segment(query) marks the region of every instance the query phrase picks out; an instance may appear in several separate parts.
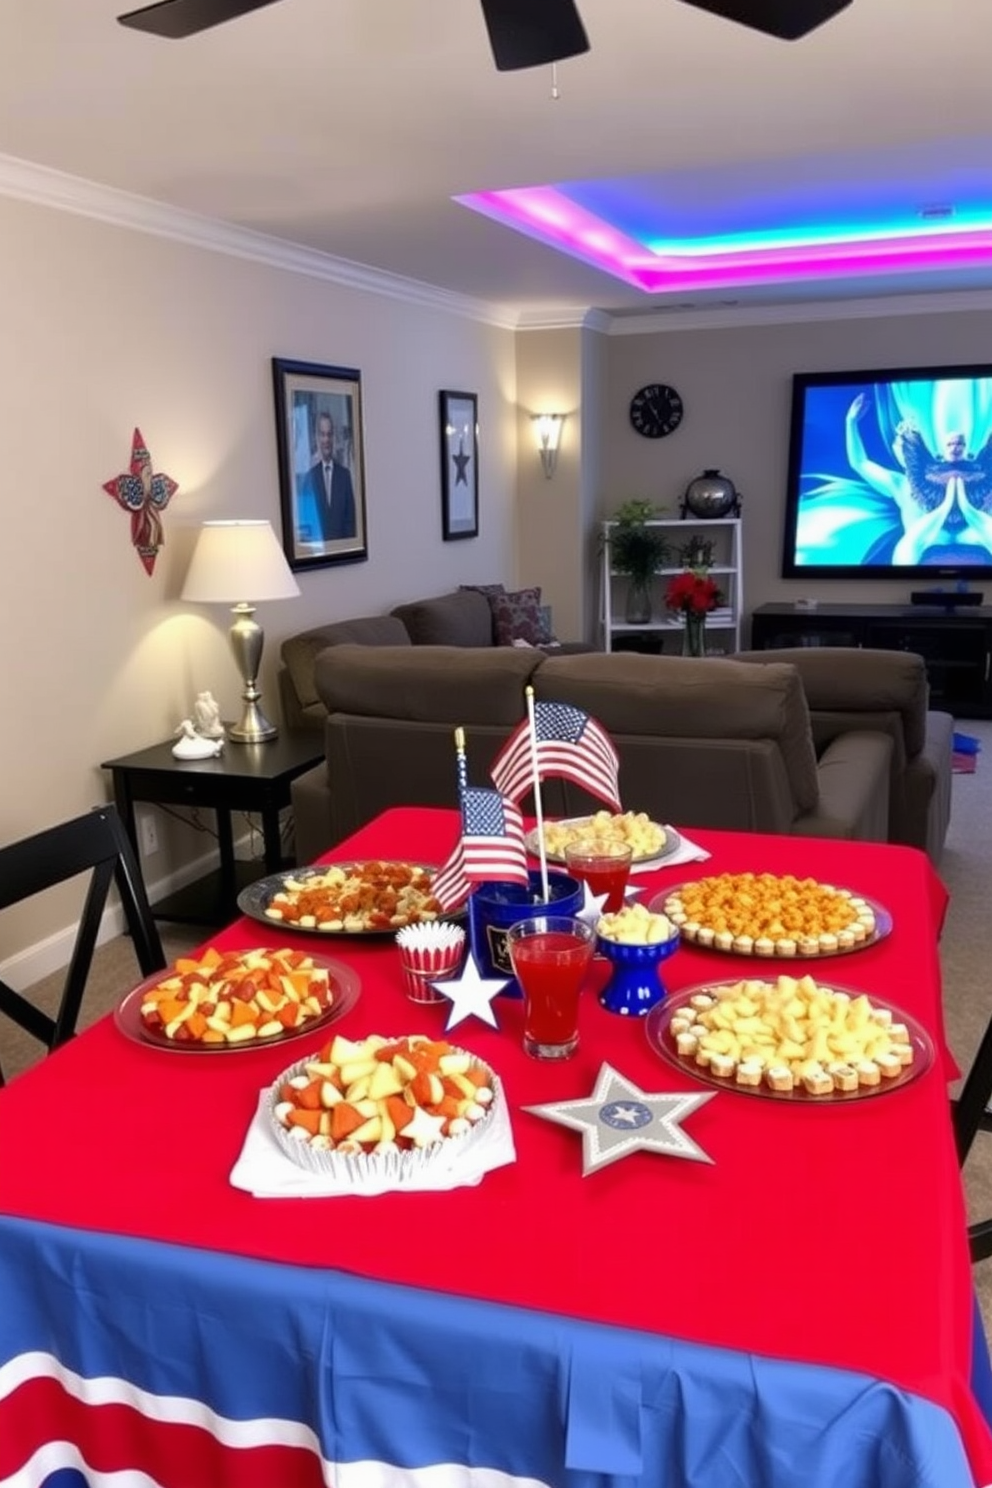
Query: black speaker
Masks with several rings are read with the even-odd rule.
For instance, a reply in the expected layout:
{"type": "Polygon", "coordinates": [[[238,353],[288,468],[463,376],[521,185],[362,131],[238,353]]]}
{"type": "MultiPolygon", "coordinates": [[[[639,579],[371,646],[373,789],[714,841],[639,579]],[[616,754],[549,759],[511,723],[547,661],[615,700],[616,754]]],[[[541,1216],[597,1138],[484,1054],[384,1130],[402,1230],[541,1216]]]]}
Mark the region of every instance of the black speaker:
{"type": "Polygon", "coordinates": [[[961,606],[969,607],[980,606],[983,601],[983,593],[978,591],[940,590],[917,590],[910,593],[911,604],[915,606],[936,607],[951,609],[961,606]]]}
{"type": "Polygon", "coordinates": [[[683,2],[754,29],[787,40],[797,39],[807,34],[837,14],[850,4],[852,0],[683,0],[683,2]]]}

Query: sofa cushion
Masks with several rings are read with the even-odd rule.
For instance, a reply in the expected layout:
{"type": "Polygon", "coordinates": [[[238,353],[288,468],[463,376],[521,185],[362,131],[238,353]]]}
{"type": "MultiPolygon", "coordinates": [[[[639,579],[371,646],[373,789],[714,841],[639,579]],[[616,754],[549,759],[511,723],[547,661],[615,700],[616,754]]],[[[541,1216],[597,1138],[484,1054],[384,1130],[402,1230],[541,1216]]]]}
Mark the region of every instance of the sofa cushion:
{"type": "Polygon", "coordinates": [[[802,812],[814,809],[818,799],[817,764],[805,696],[796,668],[784,663],[757,667],[741,662],[712,658],[698,659],[625,653],[592,653],[583,655],[547,656],[533,680],[538,699],[571,703],[594,716],[611,733],[618,735],[657,735],[682,738],[773,739],[779,744],[795,803],[802,812]]]}
{"type": "Polygon", "coordinates": [[[311,707],[319,702],[314,679],[314,665],[316,657],[326,647],[344,643],[371,645],[410,645],[410,638],[401,622],[390,616],[372,616],[334,622],[301,633],[286,639],[281,646],[281,657],[288,671],[301,708],[311,707]]]}
{"type": "Polygon", "coordinates": [[[544,655],[533,649],[499,648],[468,652],[463,647],[417,646],[408,648],[341,646],[324,650],[315,663],[318,694],[329,712],[437,723],[451,726],[484,724],[514,726],[526,715],[525,690],[544,655]]]}
{"type": "Polygon", "coordinates": [[[550,629],[541,613],[541,588],[533,587],[487,596],[493,619],[493,639],[497,646],[511,645],[518,641],[524,641],[533,647],[550,641],[550,629]]]}
{"type": "Polygon", "coordinates": [[[445,595],[401,605],[394,608],[390,613],[402,622],[412,642],[416,645],[475,647],[489,647],[493,645],[492,615],[487,597],[474,589],[462,589],[445,595]]]}
{"type": "Polygon", "coordinates": [[[850,724],[851,714],[861,715],[856,727],[868,729],[886,727],[885,716],[899,715],[902,725],[902,749],[909,760],[924,750],[929,693],[924,659],[917,654],[867,648],[799,647],[794,655],[781,649],[771,652],[753,651],[737,653],[739,660],[767,665],[770,659],[776,662],[789,661],[800,673],[811,711],[845,716],[850,724]]]}

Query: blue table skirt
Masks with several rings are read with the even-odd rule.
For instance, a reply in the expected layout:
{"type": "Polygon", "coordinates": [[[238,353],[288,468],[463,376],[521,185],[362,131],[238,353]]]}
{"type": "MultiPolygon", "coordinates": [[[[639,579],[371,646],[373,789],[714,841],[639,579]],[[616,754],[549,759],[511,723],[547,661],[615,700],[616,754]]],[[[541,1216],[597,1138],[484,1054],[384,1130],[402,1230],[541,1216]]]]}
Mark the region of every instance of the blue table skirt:
{"type": "MultiPolygon", "coordinates": [[[[147,1471],[150,1481],[185,1488],[304,1488],[324,1482],[342,1488],[762,1488],[975,1488],[957,1428],[949,1413],[929,1402],[859,1374],[707,1348],[659,1336],[358,1279],[341,1272],[294,1267],[0,1218],[0,1481],[22,1488],[76,1488],[93,1481],[87,1469],[147,1471]]],[[[662,1261],[648,1285],[679,1285],[662,1261]]]]}

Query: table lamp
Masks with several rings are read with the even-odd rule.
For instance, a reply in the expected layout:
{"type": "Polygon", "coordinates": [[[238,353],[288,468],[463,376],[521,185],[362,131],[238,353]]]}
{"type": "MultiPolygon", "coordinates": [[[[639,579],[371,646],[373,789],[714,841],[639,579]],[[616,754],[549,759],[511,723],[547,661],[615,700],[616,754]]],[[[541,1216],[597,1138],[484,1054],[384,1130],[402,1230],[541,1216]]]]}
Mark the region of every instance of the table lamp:
{"type": "Polygon", "coordinates": [[[230,631],[231,645],[244,682],[244,710],[240,722],[227,728],[228,736],[238,743],[255,743],[274,739],[279,731],[262,713],[257,679],[264,643],[264,632],[254,618],[254,602],[296,597],[300,591],[270,524],[267,520],[221,520],[204,522],[198,538],[182,592],[182,599],[208,603],[231,603],[234,622],[230,631]]]}

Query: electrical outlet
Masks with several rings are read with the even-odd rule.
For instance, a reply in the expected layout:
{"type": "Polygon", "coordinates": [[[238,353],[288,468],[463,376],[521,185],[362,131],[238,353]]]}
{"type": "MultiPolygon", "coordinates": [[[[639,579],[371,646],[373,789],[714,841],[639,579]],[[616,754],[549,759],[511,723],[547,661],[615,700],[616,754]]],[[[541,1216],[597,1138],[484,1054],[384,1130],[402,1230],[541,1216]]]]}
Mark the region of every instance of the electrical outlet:
{"type": "Polygon", "coordinates": [[[159,845],[156,820],[154,814],[150,811],[139,813],[138,818],[139,839],[141,844],[142,853],[146,856],[154,855],[159,850],[159,845]]]}

